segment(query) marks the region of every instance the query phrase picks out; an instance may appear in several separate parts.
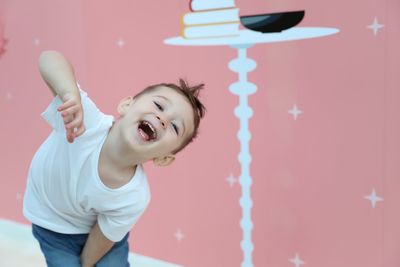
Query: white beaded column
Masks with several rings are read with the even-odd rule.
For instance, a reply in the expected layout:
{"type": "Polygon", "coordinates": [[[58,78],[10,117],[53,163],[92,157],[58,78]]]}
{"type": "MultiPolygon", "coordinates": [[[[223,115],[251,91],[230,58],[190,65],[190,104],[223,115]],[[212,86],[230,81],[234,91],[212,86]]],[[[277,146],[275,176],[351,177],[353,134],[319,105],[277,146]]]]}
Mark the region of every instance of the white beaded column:
{"type": "Polygon", "coordinates": [[[248,122],[253,113],[252,109],[248,106],[248,96],[255,93],[257,89],[256,85],[247,81],[247,73],[255,69],[256,67],[256,62],[248,58],[247,57],[247,49],[253,45],[251,44],[244,44],[231,46],[238,51],[238,57],[230,62],[228,66],[233,71],[238,73],[239,77],[239,81],[230,85],[229,89],[231,93],[239,96],[239,106],[236,107],[234,113],[236,117],[240,119],[240,129],[238,132],[237,136],[240,142],[240,152],[238,156],[238,159],[241,165],[241,174],[239,180],[242,190],[242,194],[239,202],[242,209],[242,218],[240,223],[243,233],[243,239],[241,242],[241,248],[243,252],[243,261],[241,265],[243,267],[253,267],[252,254],[254,247],[251,237],[253,226],[251,215],[251,210],[253,203],[251,197],[251,190],[252,179],[250,175],[250,167],[251,157],[249,147],[249,142],[251,138],[251,134],[249,130],[248,122]]]}

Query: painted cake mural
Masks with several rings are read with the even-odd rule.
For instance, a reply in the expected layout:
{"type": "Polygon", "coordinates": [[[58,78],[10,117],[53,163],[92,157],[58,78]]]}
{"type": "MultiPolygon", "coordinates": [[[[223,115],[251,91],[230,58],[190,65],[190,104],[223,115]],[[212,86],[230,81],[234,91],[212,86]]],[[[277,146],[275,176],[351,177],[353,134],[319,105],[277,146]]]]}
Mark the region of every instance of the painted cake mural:
{"type": "Polygon", "coordinates": [[[238,36],[240,23],[239,10],[235,5],[234,0],[222,0],[218,1],[214,0],[192,0],[189,4],[191,12],[189,12],[183,15],[182,20],[183,27],[181,32],[181,36],[187,39],[208,38],[225,37],[238,36]]]}

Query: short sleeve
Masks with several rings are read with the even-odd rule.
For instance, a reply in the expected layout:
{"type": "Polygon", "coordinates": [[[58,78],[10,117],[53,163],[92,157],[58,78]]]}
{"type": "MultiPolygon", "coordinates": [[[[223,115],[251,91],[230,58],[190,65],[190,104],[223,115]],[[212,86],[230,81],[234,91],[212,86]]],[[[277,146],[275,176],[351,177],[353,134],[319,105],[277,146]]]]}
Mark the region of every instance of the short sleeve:
{"type": "MultiPolygon", "coordinates": [[[[94,103],[88,96],[86,92],[81,89],[78,84],[79,92],[80,90],[81,102],[83,107],[84,113],[83,112],[85,129],[89,129],[94,127],[100,122],[102,118],[106,116],[98,109],[94,103]]],[[[60,113],[56,109],[63,103],[60,97],[57,94],[46,109],[41,115],[50,126],[56,131],[65,132],[65,129],[63,119],[60,113]]]]}
{"type": "Polygon", "coordinates": [[[136,208],[132,207],[128,209],[115,210],[110,212],[99,214],[97,219],[100,228],[103,234],[110,240],[114,242],[117,242],[123,239],[124,236],[128,233],[144,212],[146,207],[136,208]]]}
{"type": "Polygon", "coordinates": [[[59,131],[63,131],[64,129],[64,125],[63,120],[60,114],[57,110],[58,107],[63,103],[59,96],[57,95],[56,95],[44,112],[41,115],[45,120],[54,130],[59,131]]]}

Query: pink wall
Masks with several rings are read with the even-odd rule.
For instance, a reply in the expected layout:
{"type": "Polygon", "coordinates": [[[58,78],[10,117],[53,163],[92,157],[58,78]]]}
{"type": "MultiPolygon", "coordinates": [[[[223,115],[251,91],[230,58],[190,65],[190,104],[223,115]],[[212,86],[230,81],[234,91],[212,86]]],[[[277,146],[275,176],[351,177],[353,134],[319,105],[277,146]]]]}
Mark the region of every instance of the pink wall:
{"type": "MultiPolygon", "coordinates": [[[[400,267],[400,220],[398,205],[400,201],[400,80],[397,73],[400,66],[400,15],[400,2],[396,0],[344,1],[275,1],[235,0],[243,15],[302,9],[307,11],[301,26],[322,26],[339,28],[341,32],[333,36],[308,40],[255,46],[249,50],[249,56],[257,61],[258,68],[248,76],[258,87],[258,92],[249,99],[255,113],[250,122],[251,132],[253,217],[254,225],[253,237],[255,266],[280,267],[296,266],[290,261],[297,253],[307,266],[400,267]],[[370,195],[373,189],[382,200],[374,208],[366,196],[370,195]],[[295,103],[304,112],[295,120],[288,112],[295,103]],[[383,26],[376,34],[366,26],[373,23],[375,16],[383,26]]],[[[0,39],[7,38],[6,51],[0,58],[0,113],[2,117],[1,148],[0,217],[26,223],[21,211],[26,174],[33,153],[50,130],[39,116],[51,98],[39,76],[36,65],[39,52],[48,48],[61,51],[74,63],[79,81],[103,111],[114,114],[117,101],[125,95],[133,94],[147,85],[160,82],[174,82],[180,77],[186,77],[189,81],[206,83],[203,99],[208,109],[198,140],[180,155],[172,167],[158,170],[148,163],[148,172],[152,189],[152,203],[135,228],[130,241],[134,252],[187,266],[239,266],[242,260],[239,198],[241,193],[237,182],[232,186],[225,180],[229,175],[240,176],[240,167],[237,161],[239,145],[236,135],[239,125],[233,111],[239,100],[228,91],[228,86],[236,80],[236,74],[228,70],[227,63],[236,56],[235,50],[227,47],[182,47],[165,45],[162,40],[179,34],[181,16],[188,11],[188,1],[176,0],[165,1],[43,0],[32,1],[2,0],[0,12],[4,28],[0,27],[0,39]],[[184,236],[180,241],[173,235],[179,228],[184,236]],[[120,38],[125,42],[121,48],[116,44],[120,38]]]]}

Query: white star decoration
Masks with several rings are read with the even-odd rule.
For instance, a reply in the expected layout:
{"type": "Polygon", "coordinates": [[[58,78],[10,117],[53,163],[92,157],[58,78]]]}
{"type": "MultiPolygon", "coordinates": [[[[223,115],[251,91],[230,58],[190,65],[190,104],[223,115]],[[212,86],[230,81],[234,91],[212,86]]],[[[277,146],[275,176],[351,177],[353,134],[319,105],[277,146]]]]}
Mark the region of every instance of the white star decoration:
{"type": "Polygon", "coordinates": [[[120,37],[116,43],[119,48],[121,48],[125,46],[125,41],[121,38],[120,37]]]}
{"type": "Polygon", "coordinates": [[[378,23],[378,21],[376,17],[374,18],[374,22],[370,25],[367,26],[367,28],[372,29],[374,33],[374,36],[378,35],[377,34],[379,29],[384,27],[384,25],[378,23]]]}
{"type": "Polygon", "coordinates": [[[364,197],[364,198],[369,200],[370,202],[371,200],[372,207],[375,208],[376,204],[378,201],[382,201],[384,200],[383,198],[376,195],[375,188],[373,188],[372,193],[369,195],[364,197]]]}
{"type": "Polygon", "coordinates": [[[297,121],[297,117],[304,112],[299,109],[298,108],[296,104],[294,104],[293,108],[290,110],[288,112],[293,115],[295,121],[296,119],[297,121]]]}
{"type": "Polygon", "coordinates": [[[297,267],[301,266],[301,265],[305,264],[305,262],[301,260],[298,254],[299,253],[296,253],[295,258],[288,260],[291,262],[297,267]]]}
{"type": "Polygon", "coordinates": [[[40,43],[40,39],[38,38],[34,38],[33,42],[34,44],[34,45],[38,46],[40,43]]]}
{"type": "Polygon", "coordinates": [[[11,100],[13,98],[12,94],[8,92],[6,95],[6,99],[9,100],[11,100]]]}
{"type": "Polygon", "coordinates": [[[239,179],[235,178],[231,173],[230,176],[226,178],[226,180],[230,185],[232,188],[234,184],[238,182],[238,180],[239,179]]]}
{"type": "Polygon", "coordinates": [[[182,232],[179,228],[174,234],[175,238],[180,242],[184,237],[183,233],[182,232]]]}

